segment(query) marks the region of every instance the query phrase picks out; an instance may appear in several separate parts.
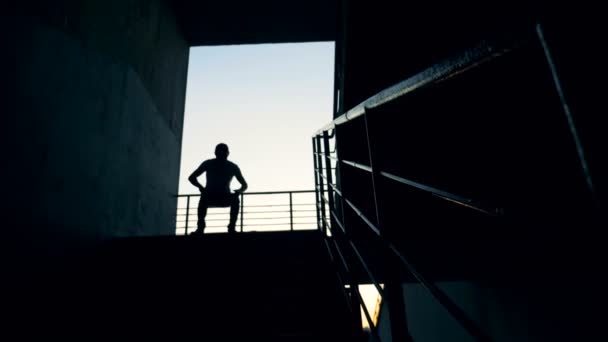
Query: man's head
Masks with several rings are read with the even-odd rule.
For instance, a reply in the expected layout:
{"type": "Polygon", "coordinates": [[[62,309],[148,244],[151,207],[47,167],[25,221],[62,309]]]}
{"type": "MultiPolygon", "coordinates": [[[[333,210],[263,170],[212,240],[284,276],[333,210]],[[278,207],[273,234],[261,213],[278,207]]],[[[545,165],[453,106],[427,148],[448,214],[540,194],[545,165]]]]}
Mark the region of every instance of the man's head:
{"type": "Polygon", "coordinates": [[[229,156],[229,151],[228,147],[225,143],[221,143],[216,146],[215,151],[216,158],[223,160],[227,160],[228,154],[229,156]]]}

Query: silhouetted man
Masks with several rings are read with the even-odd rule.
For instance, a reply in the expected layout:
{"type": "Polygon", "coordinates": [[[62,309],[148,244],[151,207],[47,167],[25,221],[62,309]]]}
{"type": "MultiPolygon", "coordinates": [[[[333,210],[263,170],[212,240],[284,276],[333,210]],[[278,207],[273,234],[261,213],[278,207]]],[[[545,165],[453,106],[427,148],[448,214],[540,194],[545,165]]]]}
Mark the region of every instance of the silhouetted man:
{"type": "Polygon", "coordinates": [[[201,196],[198,209],[198,229],[191,234],[196,235],[203,234],[205,226],[205,218],[208,207],[230,207],[230,218],[228,228],[229,233],[235,233],[235,226],[239,210],[239,195],[245,191],[248,186],[237,165],[227,160],[229,153],[228,145],[221,143],[216,146],[215,151],[216,158],[204,161],[190,176],[188,180],[201,191],[201,196]],[[230,185],[233,177],[236,177],[242,187],[231,194],[230,185]],[[206,171],[206,187],[202,186],[196,179],[206,171]]]}

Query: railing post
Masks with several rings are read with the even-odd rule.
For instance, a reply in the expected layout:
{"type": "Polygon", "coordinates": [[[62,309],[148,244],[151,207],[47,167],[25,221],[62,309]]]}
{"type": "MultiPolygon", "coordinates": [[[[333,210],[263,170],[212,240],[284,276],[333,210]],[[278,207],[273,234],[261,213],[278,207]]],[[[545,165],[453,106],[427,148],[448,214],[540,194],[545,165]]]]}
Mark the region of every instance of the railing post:
{"type": "Polygon", "coordinates": [[[292,232],[294,230],[293,225],[293,207],[292,192],[289,192],[289,199],[290,217],[290,228],[292,232]]]}
{"type": "Polygon", "coordinates": [[[327,230],[325,210],[324,189],[324,184],[323,179],[321,176],[323,173],[323,163],[321,155],[321,136],[317,134],[316,139],[316,145],[317,153],[315,158],[317,158],[318,170],[317,169],[319,184],[319,192],[320,208],[317,209],[321,211],[320,212],[321,225],[324,236],[327,236],[327,230]]]}
{"type": "MultiPolygon", "coordinates": [[[[387,290],[385,298],[389,311],[389,326],[394,340],[403,341],[413,341],[409,332],[407,319],[405,311],[405,302],[401,287],[401,282],[398,276],[393,272],[389,272],[385,285],[387,290]]],[[[372,180],[373,194],[376,218],[376,225],[382,237],[387,239],[387,228],[382,225],[384,220],[382,218],[382,189],[380,173],[382,166],[381,157],[378,152],[378,147],[372,140],[373,128],[368,113],[369,109],[365,108],[363,116],[365,127],[369,158],[369,164],[372,170],[372,180]]],[[[386,254],[386,264],[391,266],[391,258],[386,254]]]]}
{"type": "Polygon", "coordinates": [[[353,310],[353,316],[355,326],[360,330],[362,326],[361,307],[361,303],[359,295],[358,284],[353,280],[350,285],[350,289],[351,303],[353,310]]]}
{"type": "Polygon", "coordinates": [[[331,163],[330,155],[329,136],[328,132],[324,131],[323,135],[324,145],[324,150],[326,170],[326,177],[328,189],[328,205],[330,212],[330,217],[329,217],[331,225],[330,230],[334,227],[334,221],[331,212],[335,212],[334,197],[333,191],[331,186],[333,185],[333,181],[331,163]]]}
{"type": "Polygon", "coordinates": [[[186,211],[185,228],[185,235],[188,235],[188,227],[189,215],[189,211],[190,197],[188,194],[187,199],[186,211]]]}
{"type": "Polygon", "coordinates": [[[316,135],[312,139],[313,155],[314,173],[315,189],[314,187],[315,193],[315,209],[317,216],[317,226],[320,230],[320,213],[319,206],[320,208],[320,203],[319,196],[320,198],[319,189],[319,181],[318,179],[319,177],[317,173],[318,171],[317,155],[316,140],[316,135]]]}
{"type": "Polygon", "coordinates": [[[380,231],[380,233],[384,236],[385,230],[382,224],[381,216],[380,215],[381,211],[380,206],[381,206],[380,201],[379,191],[381,179],[380,178],[380,163],[374,158],[377,157],[376,149],[376,146],[372,143],[371,138],[371,125],[369,121],[368,114],[369,110],[365,107],[363,117],[365,125],[366,140],[368,149],[369,165],[372,171],[372,186],[374,203],[376,219],[376,225],[380,231]]]}
{"type": "Polygon", "coordinates": [[[240,228],[241,234],[243,231],[243,224],[244,218],[243,220],[244,212],[244,193],[241,193],[241,197],[240,212],[240,228]]]}

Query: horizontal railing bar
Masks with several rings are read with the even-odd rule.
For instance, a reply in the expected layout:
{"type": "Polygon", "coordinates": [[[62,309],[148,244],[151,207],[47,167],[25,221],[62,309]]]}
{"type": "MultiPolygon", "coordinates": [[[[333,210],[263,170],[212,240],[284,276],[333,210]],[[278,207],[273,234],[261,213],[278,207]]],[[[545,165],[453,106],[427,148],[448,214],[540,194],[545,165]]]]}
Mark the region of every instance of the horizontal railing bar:
{"type": "Polygon", "coordinates": [[[342,195],[341,191],[337,189],[337,186],[332,183],[327,182],[329,183],[328,184],[334,191],[335,192],[341,197],[342,197],[342,195]]]}
{"type": "Polygon", "coordinates": [[[348,294],[345,288],[345,283],[342,276],[338,273],[336,271],[336,275],[338,279],[339,285],[342,290],[340,291],[343,293],[345,302],[346,302],[348,309],[352,314],[352,304],[349,298],[348,294]]]}
{"type": "Polygon", "coordinates": [[[359,260],[364,269],[370,278],[370,279],[379,293],[381,297],[385,298],[384,297],[384,291],[380,286],[376,279],[373,275],[367,264],[362,256],[358,250],[356,246],[352,240],[348,241],[359,260]]]}
{"type": "MultiPolygon", "coordinates": [[[[289,213],[290,211],[288,210],[273,210],[269,211],[245,211],[244,214],[255,214],[274,213],[289,213]]],[[[293,212],[314,212],[317,210],[313,209],[308,210],[304,209],[295,209],[291,211],[293,212]]],[[[214,215],[229,215],[229,213],[225,212],[227,213],[208,213],[207,216],[214,215]]],[[[189,213],[188,216],[197,216],[196,212],[192,213],[189,213]]],[[[186,216],[186,214],[178,214],[174,216],[186,216]]]]}
{"type": "MultiPolygon", "coordinates": [[[[337,160],[337,158],[331,155],[333,153],[334,154],[337,152],[333,151],[335,152],[330,152],[329,156],[324,153],[314,153],[314,154],[324,158],[327,157],[329,157],[331,159],[337,160]]],[[[326,161],[322,161],[323,163],[326,161]]],[[[314,168],[317,169],[319,168],[314,168]]]]}
{"type": "MultiPolygon", "coordinates": [[[[247,211],[243,212],[246,214],[258,213],[276,213],[287,212],[291,212],[288,210],[278,210],[276,211],[247,211]]],[[[313,212],[317,210],[312,209],[308,210],[300,209],[294,209],[293,212],[313,212]]]]}
{"type": "Polygon", "coordinates": [[[338,220],[337,214],[334,213],[334,211],[330,210],[330,214],[334,217],[334,219],[341,230],[345,233],[346,231],[344,226],[339,219],[338,220]]]}
{"type": "MultiPolygon", "coordinates": [[[[294,222],[294,224],[301,224],[316,223],[316,219],[318,217],[314,216],[303,216],[301,217],[294,217],[294,219],[312,219],[314,218],[315,220],[313,220],[302,222],[294,222]]],[[[226,219],[212,220],[204,220],[210,222],[212,221],[215,222],[228,222],[229,220],[227,217],[226,219]]],[[[276,219],[280,219],[287,220],[290,218],[288,217],[280,217],[276,219]]],[[[196,221],[187,221],[190,223],[193,225],[196,225],[196,221]]],[[[181,223],[186,222],[186,220],[179,220],[181,221],[177,221],[177,223],[181,223]]],[[[255,220],[255,218],[249,218],[246,220],[255,220]]],[[[263,218],[264,220],[268,220],[273,218],[263,218]]],[[[284,222],[286,223],[279,223],[282,224],[291,224],[288,222],[284,222]]],[[[187,225],[190,226],[192,225],[187,225]]]]}
{"type": "Polygon", "coordinates": [[[367,321],[370,329],[375,336],[375,338],[377,333],[376,331],[376,327],[374,322],[373,321],[365,303],[358,289],[353,289],[353,290],[356,294],[358,296],[361,307],[363,311],[367,321]]]}
{"type": "MultiPolygon", "coordinates": [[[[289,207],[291,205],[287,204],[271,204],[269,205],[246,205],[245,208],[260,207],[276,207],[285,206],[289,207]]],[[[294,203],[293,206],[301,206],[309,205],[311,206],[316,204],[314,203],[303,203],[297,204],[299,203],[294,203]]],[[[185,210],[188,208],[182,207],[180,207],[176,209],[179,210],[185,210]]],[[[194,205],[190,207],[190,209],[198,207],[196,206],[198,205],[194,205]]]]}
{"type": "Polygon", "coordinates": [[[313,193],[316,191],[312,190],[295,190],[294,191],[290,191],[270,192],[247,192],[243,194],[246,195],[263,195],[282,194],[286,194],[293,193],[291,194],[302,193],[313,193]]]}
{"type": "Polygon", "coordinates": [[[323,220],[326,224],[330,231],[331,233],[331,226],[332,228],[331,222],[327,217],[323,217],[323,220]]]}
{"type": "Polygon", "coordinates": [[[485,210],[478,205],[477,202],[471,199],[460,196],[429,186],[413,181],[385,172],[381,171],[380,174],[387,178],[413,187],[433,194],[434,195],[441,198],[467,207],[490,215],[497,215],[501,210],[495,207],[493,211],[485,210]]]}
{"type": "Polygon", "coordinates": [[[455,318],[468,333],[480,341],[491,341],[491,339],[480,329],[476,325],[459,306],[454,303],[449,297],[434,284],[428,281],[421,275],[417,271],[404,257],[393,244],[388,243],[389,248],[405,266],[408,270],[430,293],[448,312],[451,316],[455,318]]]}
{"type": "Polygon", "coordinates": [[[345,160],[341,160],[341,162],[354,167],[371,173],[372,172],[373,172],[371,167],[366,165],[350,161],[345,160]]]}
{"type": "MultiPolygon", "coordinates": [[[[345,283],[338,269],[337,268],[335,273],[337,277],[342,294],[343,293],[346,304],[347,303],[349,311],[353,312],[352,311],[352,305],[347,292],[345,288],[345,283]]],[[[336,264],[336,260],[335,259],[328,241],[328,239],[323,239],[328,253],[330,257],[332,263],[336,264]]],[[[338,253],[340,253],[339,250],[338,253]]]]}
{"type": "Polygon", "coordinates": [[[339,245],[335,239],[333,239],[334,244],[336,248],[336,250],[347,273],[350,274],[350,269],[346,260],[341,251],[341,247],[340,249],[339,245]]]}
{"type": "MultiPolygon", "coordinates": [[[[289,226],[292,224],[288,223],[270,223],[268,224],[244,224],[243,227],[254,226],[289,226]]],[[[294,222],[293,225],[313,225],[317,224],[317,222],[294,222]]]]}
{"type": "MultiPolygon", "coordinates": [[[[255,227],[272,226],[285,226],[287,230],[292,225],[289,223],[270,223],[268,224],[244,224],[243,227],[250,227],[257,226],[255,227]]],[[[313,225],[313,226],[317,224],[317,222],[294,222],[293,225],[313,225]]],[[[214,225],[210,226],[206,226],[206,228],[225,228],[228,226],[224,225],[214,225]]],[[[188,228],[195,228],[197,224],[192,224],[194,225],[188,225],[188,228]]],[[[181,227],[178,227],[175,229],[180,230],[185,230],[185,226],[181,227]]]]}
{"type": "Polygon", "coordinates": [[[380,230],[370,221],[363,214],[353,203],[348,200],[349,199],[344,198],[344,199],[347,203],[364,222],[378,235],[380,235],[380,230]]]}
{"type": "Polygon", "coordinates": [[[246,220],[257,220],[270,219],[268,220],[275,219],[289,219],[291,218],[296,219],[300,219],[315,218],[316,220],[316,216],[295,216],[291,217],[287,216],[289,217],[281,217],[275,218],[271,217],[263,218],[246,218],[246,220]]]}
{"type": "MultiPolygon", "coordinates": [[[[321,194],[321,196],[325,202],[326,203],[330,204],[329,203],[329,201],[325,195],[326,194],[321,194]]],[[[328,209],[330,209],[329,207],[328,209]]]]}
{"type": "MultiPolygon", "coordinates": [[[[274,204],[270,205],[245,205],[245,208],[256,207],[267,207],[286,206],[291,206],[288,204],[274,204]]],[[[302,206],[309,205],[311,206],[316,204],[314,203],[293,203],[292,206],[302,206]]]]}
{"type": "Polygon", "coordinates": [[[375,108],[433,83],[438,83],[462,72],[468,69],[482,64],[496,57],[504,54],[512,50],[516,47],[513,42],[498,44],[491,44],[487,42],[483,42],[476,47],[468,50],[455,58],[450,58],[392,86],[381,91],[354,107],[324,126],[316,132],[315,136],[361,116],[367,108],[375,108]]]}
{"type": "MultiPolygon", "coordinates": [[[[279,191],[259,192],[246,192],[241,195],[264,195],[279,194],[300,193],[312,193],[315,191],[313,190],[292,190],[288,191],[279,191]]],[[[175,197],[189,197],[199,196],[202,194],[180,194],[176,195],[172,195],[175,197]]]]}
{"type": "MultiPolygon", "coordinates": [[[[274,204],[270,205],[245,205],[245,208],[253,208],[272,207],[289,207],[290,205],[288,204],[274,204]]],[[[313,206],[317,203],[312,202],[314,203],[299,203],[301,204],[296,203],[292,204],[292,206],[313,206]]],[[[178,207],[177,210],[180,210],[195,209],[199,206],[194,204],[189,207],[190,208],[182,207],[178,207]]],[[[225,207],[209,207],[209,209],[222,208],[229,208],[229,206],[225,207]]]]}
{"type": "Polygon", "coordinates": [[[325,179],[327,179],[324,173],[320,172],[321,171],[317,170],[314,172],[318,174],[325,179]]]}

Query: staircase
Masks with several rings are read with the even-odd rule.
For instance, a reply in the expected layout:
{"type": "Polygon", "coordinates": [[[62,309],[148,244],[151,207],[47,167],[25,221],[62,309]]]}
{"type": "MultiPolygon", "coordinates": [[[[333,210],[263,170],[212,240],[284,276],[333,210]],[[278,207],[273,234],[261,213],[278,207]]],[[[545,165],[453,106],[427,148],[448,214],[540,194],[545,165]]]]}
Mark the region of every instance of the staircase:
{"type": "Polygon", "coordinates": [[[353,340],[357,330],[352,323],[352,315],[343,291],[339,285],[320,231],[225,234],[209,234],[201,237],[181,236],[120,239],[105,243],[99,249],[57,278],[52,286],[45,287],[49,292],[40,296],[50,328],[57,329],[68,326],[90,334],[132,334],[138,336],[166,336],[174,341],[176,337],[201,340],[229,340],[259,337],[286,341],[353,340]],[[61,313],[53,309],[61,307],[61,313]]]}

